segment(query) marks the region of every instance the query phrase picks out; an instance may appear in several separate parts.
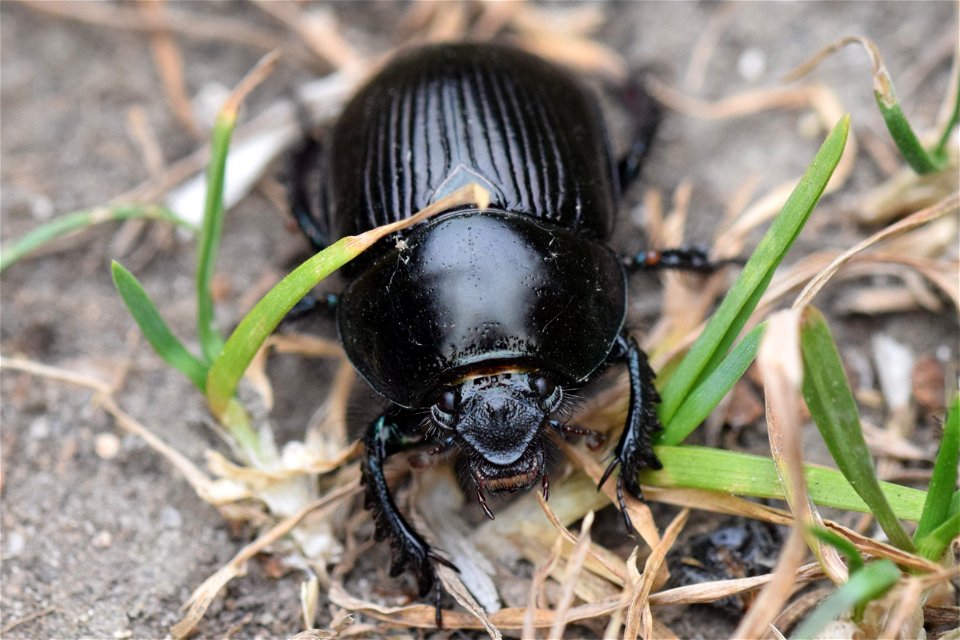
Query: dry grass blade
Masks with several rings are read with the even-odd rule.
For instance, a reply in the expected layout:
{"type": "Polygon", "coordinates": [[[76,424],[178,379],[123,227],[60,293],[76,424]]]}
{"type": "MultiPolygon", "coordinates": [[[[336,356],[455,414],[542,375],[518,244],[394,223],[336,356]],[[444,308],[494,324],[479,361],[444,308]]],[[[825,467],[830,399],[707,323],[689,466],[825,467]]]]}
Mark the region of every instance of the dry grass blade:
{"type": "MultiPolygon", "coordinates": [[[[783,510],[749,501],[735,496],[694,489],[664,488],[651,488],[645,489],[645,495],[652,501],[760,520],[774,524],[789,526],[794,522],[792,516],[783,510]]],[[[861,534],[830,520],[823,521],[827,528],[850,540],[861,553],[880,558],[886,558],[902,566],[926,573],[932,574],[940,570],[939,565],[916,555],[905,552],[890,545],[861,534]]]]}
{"type": "MultiPolygon", "coordinates": [[[[845,110],[833,91],[822,85],[766,88],[742,93],[712,102],[690,97],[661,81],[651,78],[648,83],[651,93],[656,99],[670,108],[687,116],[708,119],[724,119],[747,116],[764,110],[812,108],[826,128],[843,117],[845,110]]],[[[737,246],[742,244],[752,229],[773,217],[781,208],[796,185],[797,180],[791,180],[771,189],[768,193],[746,210],[724,233],[727,238],[718,239],[718,248],[724,247],[717,257],[734,257],[725,253],[725,245],[737,246]]],[[[852,171],[857,153],[856,139],[851,135],[847,140],[842,156],[828,184],[824,193],[831,193],[846,183],[852,171]]]]}
{"type": "Polygon", "coordinates": [[[336,69],[357,67],[363,59],[343,36],[343,31],[330,7],[312,7],[309,12],[303,10],[297,3],[254,0],[254,5],[283,24],[301,40],[311,52],[324,62],[336,69]]]}
{"type": "Polygon", "coordinates": [[[1,628],[0,629],[0,635],[4,635],[9,633],[18,627],[58,611],[58,607],[50,606],[25,615],[10,622],[1,628]]]}
{"type": "Polygon", "coordinates": [[[685,525],[690,513],[689,509],[683,509],[673,520],[665,531],[662,540],[647,558],[638,588],[634,594],[628,609],[624,634],[626,640],[636,639],[642,633],[643,638],[653,638],[653,620],[648,599],[663,565],[667,554],[685,525]]]}
{"type": "MultiPolygon", "coordinates": [[[[693,604],[710,603],[722,598],[740,594],[770,584],[776,575],[773,573],[754,577],[724,580],[679,587],[651,594],[649,599],[650,605],[661,606],[669,606],[693,604]]],[[[800,567],[787,575],[792,583],[797,585],[822,579],[824,575],[822,568],[818,563],[811,563],[800,567]]],[[[756,607],[756,602],[752,605],[751,610],[756,607]]],[[[803,544],[801,539],[801,548],[803,544]]]]}
{"type": "Polygon", "coordinates": [[[831,586],[824,586],[809,590],[799,595],[788,604],[770,626],[767,632],[762,636],[760,640],[778,640],[784,636],[780,633],[780,629],[791,630],[795,624],[806,616],[812,608],[818,604],[835,589],[831,586]]]}
{"type": "Polygon", "coordinates": [[[278,353],[291,353],[314,358],[346,358],[339,342],[313,335],[294,333],[283,333],[270,336],[264,344],[264,348],[272,348],[278,353]]]}
{"type": "MultiPolygon", "coordinates": [[[[649,507],[643,502],[637,500],[625,494],[625,500],[629,516],[634,527],[649,547],[653,548],[659,544],[661,538],[649,507]]],[[[574,447],[564,443],[563,448],[566,456],[581,468],[594,483],[598,482],[605,468],[596,460],[594,456],[578,447],[574,447]]],[[[615,483],[606,483],[601,490],[608,498],[612,504],[617,504],[617,498],[615,494],[615,483]]]]}
{"type": "Polygon", "coordinates": [[[960,193],[954,193],[933,206],[919,211],[889,226],[858,243],[832,261],[830,265],[822,271],[812,280],[806,286],[793,304],[793,309],[799,309],[809,304],[812,300],[841,267],[859,253],[882,241],[892,238],[912,230],[920,226],[947,215],[954,215],[960,212],[960,193]]]}
{"type": "MultiPolygon", "coordinates": [[[[631,602],[635,594],[639,593],[641,585],[642,576],[637,564],[640,547],[635,545],[627,560],[627,580],[621,593],[621,602],[623,607],[627,607],[631,602]]],[[[613,640],[621,637],[621,629],[624,623],[624,609],[620,608],[611,617],[605,630],[604,636],[604,640],[613,640]]]]}
{"type": "Polygon", "coordinates": [[[942,569],[939,565],[920,556],[899,549],[890,544],[879,541],[829,520],[825,522],[827,528],[850,540],[861,553],[875,557],[888,559],[898,565],[917,571],[934,575],[942,569]]]}
{"type": "Polygon", "coordinates": [[[581,527],[579,539],[567,564],[561,594],[556,607],[555,619],[547,637],[557,639],[562,638],[568,620],[567,615],[573,601],[576,582],[582,570],[590,545],[590,531],[594,518],[594,514],[591,510],[584,518],[581,527]]]}
{"type": "MultiPolygon", "coordinates": [[[[597,545],[589,545],[588,550],[590,557],[616,578],[622,585],[626,580],[626,571],[622,560],[616,555],[597,545]]],[[[568,529],[563,524],[540,493],[536,493],[536,498],[541,508],[548,519],[556,528],[562,537],[574,545],[578,544],[578,538],[568,529]]]]}
{"type": "Polygon", "coordinates": [[[280,49],[275,49],[262,57],[256,64],[241,80],[232,91],[221,109],[222,118],[235,119],[240,107],[248,95],[272,73],[280,57],[280,49]]]}
{"type": "Polygon", "coordinates": [[[207,466],[216,475],[245,483],[252,487],[263,487],[299,476],[325,474],[340,468],[360,456],[363,450],[362,444],[359,440],[336,452],[329,458],[318,455],[311,456],[304,452],[298,460],[285,460],[283,468],[267,469],[236,464],[218,452],[211,450],[206,453],[207,466]]]}
{"type": "Polygon", "coordinates": [[[530,583],[527,608],[524,615],[522,637],[526,639],[534,639],[534,614],[538,607],[538,603],[542,596],[543,587],[547,579],[554,569],[560,556],[563,545],[563,537],[561,533],[557,538],[548,556],[535,572],[530,583]]]}
{"type": "Polygon", "coordinates": [[[502,640],[502,633],[493,625],[484,609],[475,599],[454,570],[444,565],[439,565],[437,569],[439,578],[443,584],[445,590],[455,598],[457,602],[478,619],[493,640],[502,640]]]}
{"type": "Polygon", "coordinates": [[[145,16],[135,8],[94,3],[58,2],[34,0],[18,0],[23,4],[42,13],[91,25],[142,32],[172,32],[199,39],[225,42],[262,50],[272,50],[286,45],[282,34],[256,28],[242,22],[222,16],[206,18],[198,14],[181,11],[168,11],[163,17],[145,16]]]}
{"type": "MultiPolygon", "coordinates": [[[[433,605],[419,604],[395,607],[380,605],[357,598],[348,593],[340,582],[334,580],[327,595],[333,604],[349,610],[359,612],[395,625],[428,629],[435,629],[434,610],[433,605]]],[[[565,616],[566,624],[583,620],[609,615],[623,606],[619,596],[592,603],[570,607],[565,616]]],[[[528,608],[506,608],[489,615],[490,623],[502,630],[523,628],[528,608]]],[[[443,614],[445,626],[462,630],[484,630],[484,625],[471,614],[445,610],[443,614]]],[[[532,624],[534,628],[549,628],[555,623],[558,613],[552,610],[538,609],[534,610],[532,624]]]]}
{"type": "Polygon", "coordinates": [[[589,39],[572,36],[560,39],[551,34],[536,32],[528,32],[516,37],[514,43],[534,54],[561,64],[578,71],[602,76],[618,82],[626,80],[628,73],[626,64],[622,58],[607,47],[589,39]]]}
{"type": "Polygon", "coordinates": [[[195,590],[185,605],[190,608],[182,620],[172,627],[170,632],[176,638],[185,638],[191,633],[221,589],[232,579],[244,573],[247,561],[290,532],[307,516],[319,510],[334,507],[341,501],[360,491],[359,478],[332,491],[319,500],[305,506],[294,514],[280,522],[256,540],[239,551],[230,562],[222,567],[195,590]]]}
{"type": "Polygon", "coordinates": [[[201,499],[212,504],[219,502],[214,483],[208,476],[181,453],[167,444],[146,427],[122,410],[115,402],[110,394],[112,390],[110,385],[98,379],[76,372],[43,364],[20,358],[0,357],[0,369],[16,370],[42,377],[78,385],[94,390],[99,394],[99,406],[112,415],[121,428],[143,439],[147,445],[167,460],[173,467],[179,471],[201,499]]]}
{"type": "Polygon", "coordinates": [[[709,62],[724,32],[730,23],[739,4],[732,2],[727,2],[718,5],[703,29],[692,50],[689,62],[684,76],[683,85],[686,90],[692,92],[698,92],[702,88],[709,62]]]}
{"type": "Polygon", "coordinates": [[[328,396],[308,423],[304,437],[304,443],[311,450],[325,453],[341,449],[348,442],[347,409],[351,390],[356,379],[356,369],[344,358],[340,362],[328,396]]]}
{"type": "Polygon", "coordinates": [[[835,52],[851,44],[858,43],[862,45],[868,54],[875,75],[888,74],[877,49],[869,39],[861,36],[847,36],[823,48],[806,61],[785,75],[783,80],[788,83],[801,78],[809,73],[814,69],[826,58],[835,52]]]}
{"type": "MultiPolygon", "coordinates": [[[[800,386],[804,375],[799,345],[799,331],[800,313],[796,311],[785,311],[772,315],[758,353],[757,361],[764,383],[768,428],[772,450],[790,506],[809,504],[802,467],[800,432],[800,386]]],[[[733,637],[753,637],[761,635],[778,614],[795,588],[794,575],[802,560],[805,552],[803,516],[795,518],[791,532],[781,552],[770,582],[761,592],[736,629],[733,637]]]]}
{"type": "MultiPolygon", "coordinates": [[[[799,458],[800,445],[800,387],[802,383],[803,371],[799,348],[799,309],[776,313],[769,319],[767,348],[762,347],[757,361],[763,378],[767,402],[768,434],[771,451],[792,512],[806,530],[813,526],[824,528],[824,522],[812,501],[807,498],[802,469],[802,462],[799,458]],[[799,485],[803,495],[794,492],[799,485]],[[790,456],[795,456],[794,465],[790,460],[790,456]],[[795,479],[791,474],[799,474],[795,479]]],[[[808,535],[806,541],[832,581],[839,585],[847,580],[848,572],[837,550],[822,544],[820,540],[808,535]]]]}
{"type": "MultiPolygon", "coordinates": [[[[316,336],[292,333],[294,334],[273,334],[264,343],[251,362],[244,376],[247,382],[251,384],[261,397],[266,408],[272,409],[274,396],[271,382],[266,373],[266,368],[271,350],[280,353],[292,353],[307,357],[322,358],[339,358],[345,360],[345,356],[339,343],[316,336]]],[[[323,411],[327,404],[326,402],[319,411],[323,411]]]]}
{"type": "Polygon", "coordinates": [[[922,580],[911,578],[906,580],[906,586],[898,592],[898,602],[889,617],[879,638],[905,638],[916,637],[912,634],[904,632],[908,626],[908,621],[911,617],[915,617],[922,607],[921,601],[925,588],[922,580]]]}
{"type": "MultiPolygon", "coordinates": [[[[157,30],[151,34],[151,47],[159,76],[170,107],[175,117],[193,137],[199,139],[203,135],[194,117],[192,106],[185,86],[182,56],[175,40],[169,30],[157,30]]],[[[153,0],[138,0],[137,7],[147,19],[161,24],[167,7],[166,2],[153,0]]]]}

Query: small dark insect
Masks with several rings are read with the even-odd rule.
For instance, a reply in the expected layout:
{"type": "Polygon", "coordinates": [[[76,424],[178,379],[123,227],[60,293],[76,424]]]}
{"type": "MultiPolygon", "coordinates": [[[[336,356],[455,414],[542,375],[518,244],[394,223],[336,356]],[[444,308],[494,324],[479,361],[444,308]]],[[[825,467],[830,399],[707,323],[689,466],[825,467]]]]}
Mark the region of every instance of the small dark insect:
{"type": "MultiPolygon", "coordinates": [[[[776,526],[749,519],[739,518],[726,521],[716,530],[695,536],[670,552],[668,561],[672,569],[671,586],[676,587],[716,581],[752,577],[773,572],[783,540],[780,529],[776,526]]],[[[752,593],[739,596],[725,597],[710,603],[710,607],[721,610],[732,617],[740,617],[752,602],[752,593]]]]}
{"type": "Polygon", "coordinates": [[[367,428],[363,472],[367,507],[375,513],[377,539],[389,538],[396,551],[391,576],[409,567],[416,573],[422,597],[435,588],[439,626],[439,596],[434,563],[453,565],[432,550],[397,509],[383,472],[385,458],[400,451],[433,442],[435,452],[454,450],[474,484],[483,511],[492,518],[484,493],[515,492],[546,482],[545,465],[550,437],[585,433],[552,418],[564,406],[565,392],[580,387],[610,364],[625,364],[631,377],[628,419],[600,485],[620,466],[616,490],[623,508],[623,489],[640,498],[638,470],[661,467],[651,448],[651,437],[660,429],[655,410],[658,398],[646,356],[624,329],[628,271],[662,267],[709,270],[712,266],[700,250],[665,250],[621,258],[607,247],[622,189],[637,176],[660,114],[638,83],[620,90],[620,99],[635,118],[635,140],[619,163],[614,159],[595,96],[563,70],[518,49],[489,44],[447,44],[414,49],[389,63],[352,99],[322,145],[309,145],[294,158],[293,208],[300,227],[318,249],[332,240],[405,218],[472,181],[491,192],[489,209],[457,208],[381,242],[344,269],[351,281],[334,308],[345,353],[364,379],[393,405],[367,428]]]}

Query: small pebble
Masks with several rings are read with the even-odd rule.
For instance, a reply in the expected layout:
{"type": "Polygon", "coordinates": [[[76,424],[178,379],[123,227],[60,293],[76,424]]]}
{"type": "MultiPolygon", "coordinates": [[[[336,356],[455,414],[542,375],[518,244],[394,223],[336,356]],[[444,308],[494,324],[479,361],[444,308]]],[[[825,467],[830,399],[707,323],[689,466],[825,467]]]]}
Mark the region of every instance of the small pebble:
{"type": "Polygon", "coordinates": [[[32,420],[29,426],[29,434],[30,438],[37,440],[43,439],[48,437],[50,432],[49,422],[45,415],[32,420]]]}
{"type": "Polygon", "coordinates": [[[41,194],[34,194],[30,199],[30,215],[37,220],[46,221],[52,217],[56,210],[53,200],[48,196],[41,194]]]}
{"type": "Polygon", "coordinates": [[[166,506],[161,509],[160,516],[160,523],[162,528],[167,529],[180,529],[183,523],[183,518],[179,511],[171,506],[166,506]]]}
{"type": "Polygon", "coordinates": [[[743,79],[751,83],[756,82],[761,79],[766,70],[766,56],[760,49],[752,47],[744,50],[739,57],[737,63],[737,68],[738,72],[743,79]]]}
{"type": "Polygon", "coordinates": [[[114,632],[113,637],[118,640],[124,640],[132,637],[133,634],[131,630],[127,629],[122,629],[114,632]]]}
{"type": "Polygon", "coordinates": [[[104,460],[110,460],[115,458],[119,453],[121,445],[120,440],[115,434],[109,432],[105,432],[95,435],[94,447],[97,456],[104,460]]]}
{"type": "Polygon", "coordinates": [[[25,537],[20,533],[15,531],[7,534],[6,555],[7,558],[14,558],[20,555],[26,547],[25,537]]]}
{"type": "Polygon", "coordinates": [[[112,545],[112,536],[108,530],[102,530],[93,537],[91,543],[94,548],[101,549],[106,549],[112,545]]]}

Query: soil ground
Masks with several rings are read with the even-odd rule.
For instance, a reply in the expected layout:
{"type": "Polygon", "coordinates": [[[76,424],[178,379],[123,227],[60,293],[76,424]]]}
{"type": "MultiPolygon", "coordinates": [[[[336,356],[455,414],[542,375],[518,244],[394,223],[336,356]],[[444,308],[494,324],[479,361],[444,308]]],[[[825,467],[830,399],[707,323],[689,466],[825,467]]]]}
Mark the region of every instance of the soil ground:
{"type": "MultiPolygon", "coordinates": [[[[102,447],[116,431],[110,418],[92,404],[90,391],[13,372],[2,373],[2,615],[0,629],[6,638],[164,638],[191,591],[245,543],[168,465],[135,437],[121,435],[117,455],[103,455],[102,447]]],[[[106,202],[149,177],[127,124],[131,108],[143,109],[168,162],[186,155],[197,146],[167,109],[145,34],[57,19],[20,3],[0,2],[0,63],[2,239],[17,238],[51,216],[106,202]]],[[[1,351],[109,379],[126,367],[120,405],[200,465],[205,450],[216,445],[201,398],[182,377],[168,369],[140,338],[112,285],[108,269],[117,226],[105,225],[67,242],[55,253],[27,260],[3,274],[1,351]]],[[[715,98],[770,84],[817,49],[847,34],[863,34],[875,40],[895,81],[916,73],[928,49],[958,29],[954,2],[833,2],[829,3],[743,3],[735,11],[712,56],[700,95],[715,98]]],[[[710,121],[669,115],[642,181],[670,193],[683,178],[693,181],[691,240],[708,240],[715,217],[747,175],[759,176],[761,191],[803,171],[821,137],[804,135],[805,113],[775,110],[739,120],[710,121]]],[[[599,38],[637,67],[650,67],[670,84],[680,84],[693,48],[720,5],[705,2],[613,4],[599,38]]],[[[227,294],[220,318],[225,328],[240,319],[243,291],[269,274],[278,275],[307,247],[263,196],[254,194],[229,214],[218,268],[227,294]]],[[[246,577],[234,581],[211,608],[198,631],[202,637],[268,638],[299,632],[299,576],[274,579],[255,561],[246,577]]],[[[957,323],[952,313],[917,312],[832,319],[845,358],[869,362],[870,336],[880,331],[909,346],[918,355],[956,347],[957,323]]],[[[193,335],[193,246],[176,241],[149,260],[127,259],[179,336],[193,335]]],[[[826,61],[815,74],[836,92],[859,132],[884,134],[872,97],[868,63],[862,50],[852,48],[826,61]]],[[[191,96],[209,83],[235,84],[263,52],[247,47],[180,36],[191,96]]],[[[271,372],[279,377],[278,415],[293,429],[314,412],[312,378],[331,374],[323,365],[283,364],[271,372]]],[[[824,246],[846,247],[861,237],[842,194],[826,199],[793,255],[824,246]]],[[[336,5],[346,24],[345,35],[363,49],[398,43],[390,28],[397,9],[384,3],[336,5]]],[[[948,64],[941,64],[917,86],[904,79],[900,96],[912,121],[932,124],[947,84],[948,64]]],[[[313,75],[313,70],[288,62],[248,101],[251,114],[313,75]]],[[[234,18],[276,29],[277,25],[250,5],[233,3],[178,4],[179,11],[234,18]]],[[[675,631],[686,637],[721,638],[731,630],[730,621],[705,614],[677,621],[675,631]]],[[[876,182],[879,172],[863,154],[849,190],[876,182]]],[[[615,243],[636,247],[626,222],[615,243]]],[[[829,310],[843,289],[832,290],[820,303],[829,310]]],[[[385,559],[385,544],[374,548],[385,559]]]]}

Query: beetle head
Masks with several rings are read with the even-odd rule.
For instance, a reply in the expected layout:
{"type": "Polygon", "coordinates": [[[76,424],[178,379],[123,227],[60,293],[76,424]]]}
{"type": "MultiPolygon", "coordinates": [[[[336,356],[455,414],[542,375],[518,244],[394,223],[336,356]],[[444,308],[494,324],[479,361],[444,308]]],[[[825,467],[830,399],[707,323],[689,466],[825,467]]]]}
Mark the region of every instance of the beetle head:
{"type": "Polygon", "coordinates": [[[562,389],[547,376],[537,372],[523,372],[511,371],[467,379],[457,386],[445,388],[431,409],[431,420],[442,429],[452,430],[479,490],[486,489],[493,493],[518,491],[530,488],[543,474],[545,463],[544,442],[548,416],[559,407],[563,396],[562,389]]]}

